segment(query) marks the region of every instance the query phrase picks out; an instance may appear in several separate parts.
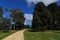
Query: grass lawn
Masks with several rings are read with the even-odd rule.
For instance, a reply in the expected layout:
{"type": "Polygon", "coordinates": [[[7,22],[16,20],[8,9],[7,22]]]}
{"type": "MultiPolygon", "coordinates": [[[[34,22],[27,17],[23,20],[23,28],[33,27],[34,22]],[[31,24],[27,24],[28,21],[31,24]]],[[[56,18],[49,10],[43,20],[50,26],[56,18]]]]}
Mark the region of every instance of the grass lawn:
{"type": "Polygon", "coordinates": [[[1,40],[6,37],[12,34],[13,33],[18,32],[16,31],[10,30],[12,31],[6,32],[0,32],[0,40],[1,40]]]}
{"type": "Polygon", "coordinates": [[[25,40],[60,40],[60,32],[56,32],[58,31],[54,32],[56,31],[44,32],[29,32],[27,31],[23,34],[25,34],[25,40]]]}

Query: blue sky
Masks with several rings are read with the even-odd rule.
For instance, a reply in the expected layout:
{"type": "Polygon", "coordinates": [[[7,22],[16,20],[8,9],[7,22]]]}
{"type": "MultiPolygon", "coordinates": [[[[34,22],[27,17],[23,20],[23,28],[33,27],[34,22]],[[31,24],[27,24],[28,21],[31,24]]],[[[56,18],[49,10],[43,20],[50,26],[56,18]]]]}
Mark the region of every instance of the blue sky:
{"type": "Polygon", "coordinates": [[[29,14],[33,12],[34,5],[33,7],[32,5],[29,9],[27,6],[27,4],[26,0],[0,0],[0,6],[2,6],[4,8],[10,8],[8,9],[15,8],[19,8],[25,13],[29,13],[29,14]]]}
{"type": "MultiPolygon", "coordinates": [[[[50,3],[53,3],[53,2],[59,1],[57,2],[60,5],[60,0],[48,0],[46,1],[46,0],[0,0],[0,6],[2,6],[4,10],[6,8],[12,9],[12,8],[20,8],[24,12],[24,14],[30,15],[30,16],[28,16],[28,19],[27,16],[25,16],[26,20],[25,20],[25,24],[28,24],[31,25],[32,16],[33,16],[32,14],[34,10],[35,4],[37,4],[38,2],[43,2],[45,5],[49,5],[50,3]],[[31,14],[31,15],[30,14],[31,14]]],[[[4,14],[4,17],[9,17],[9,12],[4,12],[5,14],[4,14]]]]}

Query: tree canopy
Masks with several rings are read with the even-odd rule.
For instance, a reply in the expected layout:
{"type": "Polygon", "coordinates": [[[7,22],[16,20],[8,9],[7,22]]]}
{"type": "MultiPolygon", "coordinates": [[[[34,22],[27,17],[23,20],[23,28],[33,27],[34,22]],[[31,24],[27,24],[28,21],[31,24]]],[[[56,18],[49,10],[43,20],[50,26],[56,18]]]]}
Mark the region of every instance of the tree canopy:
{"type": "Polygon", "coordinates": [[[60,15],[59,17],[60,11],[60,6],[59,6],[55,3],[49,4],[51,5],[46,6],[41,2],[40,2],[37,4],[36,5],[34,9],[33,15],[32,26],[33,31],[38,31],[51,30],[55,30],[59,28],[59,31],[60,29],[59,25],[60,27],[60,25],[59,21],[60,23],[60,15]]]}

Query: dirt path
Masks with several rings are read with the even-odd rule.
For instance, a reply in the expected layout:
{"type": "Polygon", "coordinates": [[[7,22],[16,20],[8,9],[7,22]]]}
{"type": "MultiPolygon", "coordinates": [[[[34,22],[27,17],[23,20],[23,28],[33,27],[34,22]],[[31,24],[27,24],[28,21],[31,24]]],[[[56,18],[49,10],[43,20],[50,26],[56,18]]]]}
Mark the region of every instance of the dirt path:
{"type": "Polygon", "coordinates": [[[24,40],[24,34],[23,34],[25,30],[20,30],[22,31],[19,31],[3,39],[1,40],[24,40]]]}

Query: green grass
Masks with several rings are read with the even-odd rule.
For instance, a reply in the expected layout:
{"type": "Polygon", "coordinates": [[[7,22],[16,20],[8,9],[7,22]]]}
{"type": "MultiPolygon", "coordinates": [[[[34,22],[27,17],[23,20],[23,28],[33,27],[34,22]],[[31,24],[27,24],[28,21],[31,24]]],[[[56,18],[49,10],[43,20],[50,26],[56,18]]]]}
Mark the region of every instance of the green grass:
{"type": "Polygon", "coordinates": [[[1,40],[6,37],[12,34],[13,33],[18,32],[16,31],[10,30],[12,31],[6,32],[0,32],[0,40],[1,40]]]}
{"type": "Polygon", "coordinates": [[[25,34],[25,40],[60,40],[60,32],[56,32],[58,31],[54,32],[56,31],[44,32],[29,32],[27,31],[23,34],[25,34]]]}

